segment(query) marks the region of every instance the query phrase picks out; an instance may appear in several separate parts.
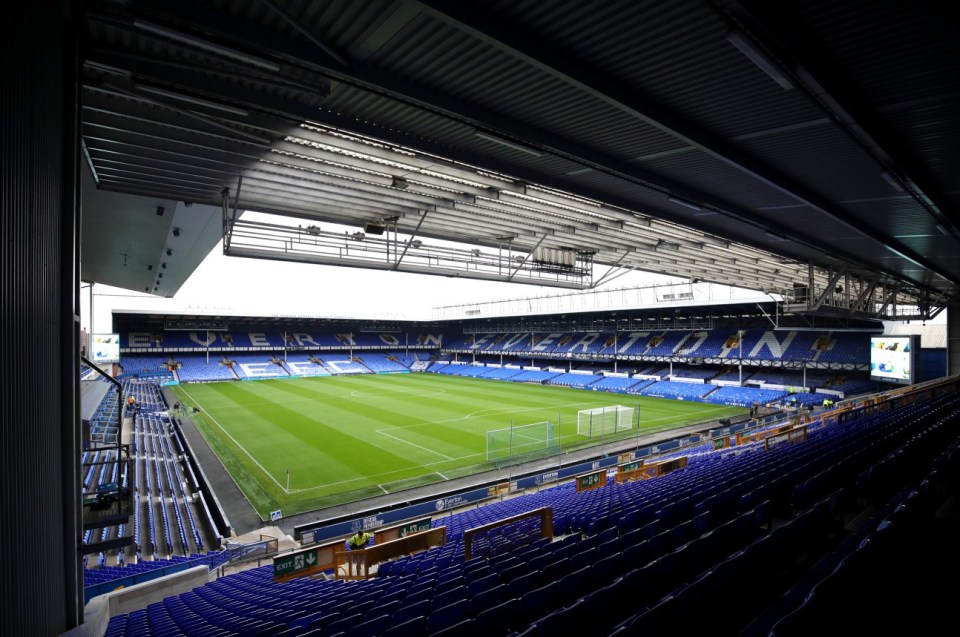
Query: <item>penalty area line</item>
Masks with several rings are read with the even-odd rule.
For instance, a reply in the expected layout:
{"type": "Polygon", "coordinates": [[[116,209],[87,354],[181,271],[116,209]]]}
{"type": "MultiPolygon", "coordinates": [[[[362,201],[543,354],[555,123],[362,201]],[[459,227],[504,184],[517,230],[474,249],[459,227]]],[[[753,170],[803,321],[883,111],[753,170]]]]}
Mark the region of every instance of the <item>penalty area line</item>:
{"type": "Polygon", "coordinates": [[[402,439],[387,433],[381,429],[375,431],[378,433],[391,438],[398,441],[411,445],[420,449],[434,454],[442,457],[448,460],[453,460],[455,459],[436,451],[409,441],[402,439]]]}

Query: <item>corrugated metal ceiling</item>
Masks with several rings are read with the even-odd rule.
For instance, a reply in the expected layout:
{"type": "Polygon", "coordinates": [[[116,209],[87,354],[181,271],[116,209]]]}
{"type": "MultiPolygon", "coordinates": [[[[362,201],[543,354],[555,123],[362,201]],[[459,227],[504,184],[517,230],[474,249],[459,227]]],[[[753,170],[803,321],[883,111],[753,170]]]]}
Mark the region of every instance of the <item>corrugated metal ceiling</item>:
{"type": "MultiPolygon", "coordinates": [[[[903,283],[905,294],[953,294],[960,279],[960,262],[940,256],[958,253],[955,213],[960,196],[951,185],[958,166],[957,86],[957,45],[938,8],[789,1],[797,33],[791,36],[760,0],[712,0],[708,2],[548,1],[449,3],[409,0],[304,2],[290,0],[187,2],[148,0],[130,5],[102,0],[88,3],[90,58],[84,70],[84,139],[93,166],[105,175],[100,188],[218,202],[224,187],[235,193],[240,174],[249,181],[239,190],[242,204],[300,215],[314,207],[336,217],[365,219],[397,198],[368,185],[351,213],[329,212],[349,204],[349,187],[335,195],[310,175],[299,175],[285,193],[264,171],[265,152],[291,144],[283,139],[301,122],[313,120],[430,153],[621,206],[634,216],[671,219],[825,269],[843,262],[852,276],[903,283]],[[734,31],[784,78],[776,81],[727,39],[734,31]],[[478,130],[509,143],[477,137],[478,130]],[[195,172],[178,174],[177,161],[195,172]]],[[[483,223],[485,211],[467,206],[443,224],[439,210],[424,225],[439,238],[473,214],[483,223]]],[[[611,241],[580,230],[555,244],[611,241]]],[[[791,283],[745,274],[742,283],[762,287],[791,283]]],[[[518,231],[539,219],[515,212],[511,222],[518,231]]],[[[622,253],[600,251],[598,261],[623,263],[622,253]]],[[[641,250],[646,230],[622,240],[641,250]]],[[[673,264],[662,271],[694,276],[673,264]]],[[[337,167],[317,155],[304,160],[337,167]]]]}

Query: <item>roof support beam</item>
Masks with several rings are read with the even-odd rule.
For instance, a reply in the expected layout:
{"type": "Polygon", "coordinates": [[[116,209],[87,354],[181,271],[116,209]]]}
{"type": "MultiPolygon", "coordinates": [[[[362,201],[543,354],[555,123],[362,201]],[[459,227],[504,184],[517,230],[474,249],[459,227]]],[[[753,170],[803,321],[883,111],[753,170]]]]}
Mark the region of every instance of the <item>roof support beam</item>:
{"type": "Polygon", "coordinates": [[[397,270],[406,254],[416,237],[423,223],[427,216],[427,211],[424,211],[421,215],[416,227],[409,237],[405,244],[403,251],[397,258],[393,269],[397,270]]]}
{"type": "MultiPolygon", "coordinates": [[[[820,308],[825,300],[834,293],[834,287],[847,272],[847,266],[843,266],[838,268],[830,277],[823,289],[814,302],[811,307],[811,309],[816,310],[820,308]]],[[[811,288],[810,293],[813,293],[813,288],[811,288]]]]}
{"type": "Polygon", "coordinates": [[[877,312],[878,317],[882,317],[886,315],[887,309],[889,307],[893,307],[895,313],[895,300],[900,289],[899,283],[893,286],[884,297],[881,305],[877,312]]]}
{"type": "Polygon", "coordinates": [[[863,288],[851,306],[851,313],[863,311],[866,305],[868,299],[873,293],[877,286],[877,281],[869,281],[863,288]]]}
{"type": "Polygon", "coordinates": [[[832,217],[856,231],[886,246],[900,256],[955,283],[960,283],[926,258],[902,243],[874,230],[814,191],[712,133],[676,115],[675,111],[657,103],[655,99],[607,80],[600,69],[583,65],[507,23],[467,3],[448,3],[435,0],[418,0],[430,15],[456,27],[485,43],[517,57],[533,67],[579,89],[590,96],[676,138],[680,142],[698,149],[742,172],[832,217]]]}
{"type": "Polygon", "coordinates": [[[536,245],[526,254],[521,262],[516,267],[506,280],[508,281],[512,281],[514,277],[526,263],[534,252],[544,241],[548,237],[545,233],[536,245]]]}

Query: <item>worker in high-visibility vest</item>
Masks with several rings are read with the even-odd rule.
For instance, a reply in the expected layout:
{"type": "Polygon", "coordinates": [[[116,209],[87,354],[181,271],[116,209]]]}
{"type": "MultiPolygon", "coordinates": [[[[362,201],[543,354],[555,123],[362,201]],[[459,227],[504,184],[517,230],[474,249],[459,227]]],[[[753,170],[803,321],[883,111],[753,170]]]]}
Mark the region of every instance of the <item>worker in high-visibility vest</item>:
{"type": "MultiPolygon", "coordinates": [[[[363,550],[373,535],[362,530],[358,530],[355,534],[347,540],[347,544],[351,552],[363,550]]],[[[348,555],[348,560],[347,565],[348,569],[348,575],[360,575],[361,566],[364,562],[364,557],[358,554],[351,557],[348,555]]]]}
{"type": "Polygon", "coordinates": [[[358,550],[364,548],[372,536],[370,533],[365,532],[362,530],[358,530],[357,533],[348,540],[348,545],[351,550],[358,550]]]}

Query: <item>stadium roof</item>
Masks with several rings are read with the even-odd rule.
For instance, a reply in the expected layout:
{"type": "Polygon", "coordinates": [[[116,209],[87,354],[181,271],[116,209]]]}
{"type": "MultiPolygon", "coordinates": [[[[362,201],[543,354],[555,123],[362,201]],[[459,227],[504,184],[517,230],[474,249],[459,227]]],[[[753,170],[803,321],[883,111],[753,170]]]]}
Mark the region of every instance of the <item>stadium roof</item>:
{"type": "Polygon", "coordinates": [[[780,293],[788,310],[903,318],[934,315],[954,298],[960,278],[958,207],[960,47],[945,3],[837,3],[822,1],[713,0],[702,2],[529,0],[463,3],[401,0],[298,2],[283,0],[146,0],[135,3],[95,0],[87,4],[88,43],[83,71],[83,143],[93,187],[84,195],[83,278],[171,296],[225,231],[230,254],[589,288],[632,268],[780,293]],[[276,223],[248,222],[236,213],[247,209],[284,215],[276,223]],[[476,245],[472,251],[435,247],[435,239],[476,245]],[[619,268],[606,278],[594,275],[593,263],[619,268]],[[328,223],[354,226],[354,233],[327,231],[328,223]]]}
{"type": "Polygon", "coordinates": [[[915,323],[898,324],[888,325],[885,334],[898,335],[919,335],[921,338],[921,347],[925,349],[946,349],[948,345],[947,324],[940,324],[918,325],[915,323]]]}
{"type": "Polygon", "coordinates": [[[418,329],[505,332],[692,330],[731,326],[735,329],[758,328],[780,330],[883,331],[883,322],[858,317],[829,315],[780,314],[777,297],[747,296],[719,298],[713,294],[708,283],[576,292],[456,305],[434,308],[430,316],[413,317],[310,315],[288,315],[227,309],[149,310],[113,310],[112,322],[114,331],[227,331],[253,328],[274,330],[307,329],[332,330],[351,329],[367,332],[409,331],[418,329]]]}

